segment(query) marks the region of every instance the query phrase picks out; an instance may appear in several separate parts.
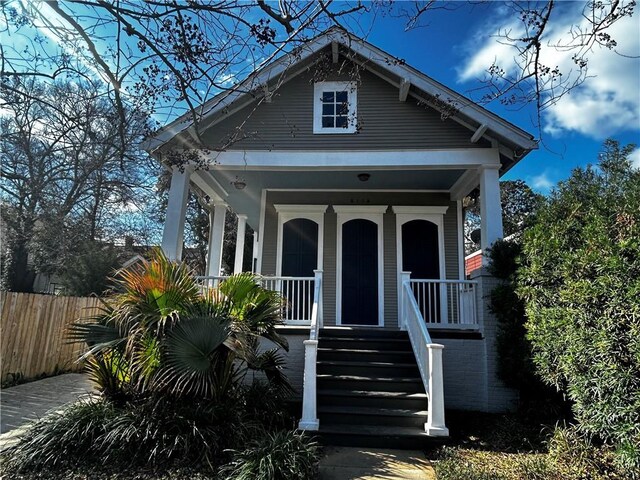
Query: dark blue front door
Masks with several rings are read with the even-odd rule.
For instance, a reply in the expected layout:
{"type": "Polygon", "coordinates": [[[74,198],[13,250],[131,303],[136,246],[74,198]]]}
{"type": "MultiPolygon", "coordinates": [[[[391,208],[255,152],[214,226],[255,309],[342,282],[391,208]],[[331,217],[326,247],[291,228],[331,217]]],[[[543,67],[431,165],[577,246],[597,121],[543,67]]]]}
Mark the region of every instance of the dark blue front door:
{"type": "MultiPolygon", "coordinates": [[[[317,267],[318,255],[318,224],[308,219],[293,219],[283,224],[282,263],[282,275],[286,277],[314,277],[314,271],[317,267]]],[[[313,282],[283,282],[281,293],[287,302],[286,318],[298,320],[311,318],[311,311],[313,303],[313,282]]]]}
{"type": "Polygon", "coordinates": [[[378,225],[370,220],[356,219],[344,223],[342,230],[342,300],[341,323],[353,325],[378,325],[378,225]]]}
{"type": "Polygon", "coordinates": [[[282,275],[296,277],[314,277],[314,271],[317,267],[318,241],[318,225],[311,220],[301,218],[288,221],[283,226],[282,265],[282,275]]]}
{"type": "MultiPolygon", "coordinates": [[[[424,220],[413,220],[402,225],[402,270],[411,272],[411,279],[440,279],[439,247],[438,242],[438,229],[435,223],[424,220]]],[[[430,322],[440,322],[440,286],[434,283],[413,285],[417,301],[425,319],[430,322]]]]}

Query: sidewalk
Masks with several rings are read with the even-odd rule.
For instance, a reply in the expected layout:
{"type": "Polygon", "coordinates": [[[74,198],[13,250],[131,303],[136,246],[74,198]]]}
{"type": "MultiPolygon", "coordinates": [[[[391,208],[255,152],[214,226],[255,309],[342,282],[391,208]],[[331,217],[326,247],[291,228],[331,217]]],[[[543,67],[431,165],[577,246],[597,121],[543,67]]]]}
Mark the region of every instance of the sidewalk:
{"type": "Polygon", "coordinates": [[[20,427],[31,421],[39,418],[49,411],[75,401],[78,397],[91,392],[92,388],[86,376],[81,374],[64,374],[3,389],[0,393],[0,451],[12,443],[21,431],[20,427]]]}
{"type": "Polygon", "coordinates": [[[383,449],[374,449],[339,447],[326,447],[324,456],[320,462],[320,480],[435,480],[435,473],[429,462],[422,451],[414,451],[383,449]]]}

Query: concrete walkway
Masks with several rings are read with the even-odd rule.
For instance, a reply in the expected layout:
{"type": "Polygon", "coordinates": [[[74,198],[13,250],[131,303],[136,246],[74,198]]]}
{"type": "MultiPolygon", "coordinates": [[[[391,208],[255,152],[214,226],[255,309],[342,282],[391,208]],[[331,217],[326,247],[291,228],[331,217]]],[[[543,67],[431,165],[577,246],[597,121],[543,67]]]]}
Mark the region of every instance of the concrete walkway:
{"type": "Polygon", "coordinates": [[[81,396],[91,392],[92,388],[90,383],[86,376],[81,374],[64,374],[3,389],[0,394],[0,440],[6,440],[18,432],[20,427],[31,421],[39,418],[49,411],[75,401],[81,396]]]}
{"type": "Polygon", "coordinates": [[[320,480],[435,480],[435,473],[423,452],[415,451],[384,449],[373,449],[338,447],[327,447],[324,456],[320,462],[320,480]]]}

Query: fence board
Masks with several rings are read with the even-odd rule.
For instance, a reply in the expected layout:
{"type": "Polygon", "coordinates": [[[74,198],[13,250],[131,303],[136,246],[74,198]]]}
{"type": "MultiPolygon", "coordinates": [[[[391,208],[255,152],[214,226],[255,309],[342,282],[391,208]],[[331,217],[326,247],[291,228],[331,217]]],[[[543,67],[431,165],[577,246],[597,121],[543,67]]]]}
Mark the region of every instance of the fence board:
{"type": "Polygon", "coordinates": [[[82,350],[83,345],[69,345],[66,336],[69,325],[80,318],[85,318],[93,314],[100,303],[97,298],[70,297],[8,292],[3,293],[4,301],[1,306],[0,329],[0,378],[4,381],[8,374],[21,374],[25,379],[43,374],[51,374],[60,369],[80,370],[82,366],[76,361],[82,350]]]}

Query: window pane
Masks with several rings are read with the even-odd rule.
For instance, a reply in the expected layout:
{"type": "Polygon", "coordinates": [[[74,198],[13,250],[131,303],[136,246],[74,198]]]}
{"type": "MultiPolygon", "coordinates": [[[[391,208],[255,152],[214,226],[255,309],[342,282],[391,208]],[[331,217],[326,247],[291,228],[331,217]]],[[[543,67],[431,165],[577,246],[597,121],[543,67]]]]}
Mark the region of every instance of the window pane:
{"type": "Polygon", "coordinates": [[[329,115],[333,116],[335,113],[335,104],[331,103],[332,104],[323,104],[322,107],[322,115],[329,115]]]}
{"type": "Polygon", "coordinates": [[[347,126],[347,117],[345,116],[337,116],[336,119],[336,127],[339,128],[346,128],[347,126]]]}
{"type": "Polygon", "coordinates": [[[334,100],[334,92],[323,92],[322,97],[322,101],[325,102],[333,102],[334,100]]]}
{"type": "Polygon", "coordinates": [[[348,96],[347,91],[340,91],[336,92],[336,102],[340,103],[347,102],[348,98],[348,96]]]}
{"type": "Polygon", "coordinates": [[[334,118],[332,117],[322,117],[322,127],[325,128],[333,128],[334,126],[334,118]]]}
{"type": "Polygon", "coordinates": [[[348,103],[344,102],[346,103],[341,103],[337,105],[337,114],[347,115],[349,111],[348,104],[348,103]]]}

